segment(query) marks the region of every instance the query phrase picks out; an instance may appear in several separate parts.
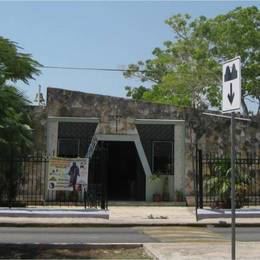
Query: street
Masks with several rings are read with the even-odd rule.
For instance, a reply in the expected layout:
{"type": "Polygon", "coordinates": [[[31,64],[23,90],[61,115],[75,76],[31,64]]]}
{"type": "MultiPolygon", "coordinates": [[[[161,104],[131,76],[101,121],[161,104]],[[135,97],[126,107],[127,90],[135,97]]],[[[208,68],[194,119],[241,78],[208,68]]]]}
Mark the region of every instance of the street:
{"type": "MultiPolygon", "coordinates": [[[[217,228],[212,226],[206,227],[184,227],[157,226],[153,227],[133,227],[129,228],[121,227],[90,227],[68,228],[62,227],[58,228],[24,227],[0,227],[0,243],[162,243],[185,242],[203,242],[207,243],[222,242],[226,242],[230,241],[230,228],[217,228]]],[[[237,240],[243,242],[255,242],[260,241],[260,228],[246,228],[237,228],[237,240]]]]}
{"type": "Polygon", "coordinates": [[[27,228],[4,227],[0,227],[0,243],[148,243],[155,242],[155,240],[146,235],[142,234],[136,230],[132,228],[109,228],[111,227],[103,228],[86,228],[82,227],[78,228],[27,228]]]}
{"type": "MultiPolygon", "coordinates": [[[[244,228],[246,227],[239,227],[241,228],[236,228],[236,239],[237,241],[250,242],[255,242],[260,241],[260,228],[258,227],[244,228]]],[[[224,237],[228,240],[232,239],[231,238],[231,228],[209,228],[211,231],[224,237]]]]}
{"type": "MultiPolygon", "coordinates": [[[[169,243],[174,242],[208,242],[206,243],[213,242],[221,242],[230,241],[231,232],[231,228],[223,228],[210,226],[208,227],[175,227],[145,227],[137,228],[142,232],[148,235],[148,236],[157,240],[157,242],[169,243]]],[[[236,227],[236,240],[243,242],[256,242],[260,241],[260,227],[236,227]]]]}

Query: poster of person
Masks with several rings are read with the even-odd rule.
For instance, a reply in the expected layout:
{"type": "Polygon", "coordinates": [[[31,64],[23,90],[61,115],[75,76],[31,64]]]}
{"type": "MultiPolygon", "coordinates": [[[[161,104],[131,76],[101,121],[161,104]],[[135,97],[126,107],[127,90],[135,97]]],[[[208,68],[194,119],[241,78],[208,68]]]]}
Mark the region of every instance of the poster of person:
{"type": "Polygon", "coordinates": [[[50,160],[49,164],[48,179],[48,190],[59,190],[78,191],[82,191],[82,185],[87,185],[88,181],[88,166],[89,162],[87,158],[81,159],[54,158],[50,160]]]}

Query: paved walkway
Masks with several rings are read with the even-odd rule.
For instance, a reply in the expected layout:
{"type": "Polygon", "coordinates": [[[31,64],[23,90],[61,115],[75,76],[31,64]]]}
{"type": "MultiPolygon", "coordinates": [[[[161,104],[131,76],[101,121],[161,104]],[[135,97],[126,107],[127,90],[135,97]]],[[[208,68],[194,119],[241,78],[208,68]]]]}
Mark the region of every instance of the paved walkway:
{"type": "MultiPolygon", "coordinates": [[[[146,249],[154,254],[158,259],[163,260],[170,260],[174,259],[181,260],[227,260],[231,259],[231,248],[230,243],[223,243],[215,242],[214,244],[204,243],[196,242],[198,243],[166,243],[160,244],[156,243],[144,245],[146,249]]],[[[254,260],[259,259],[260,253],[260,242],[237,242],[236,247],[236,260],[254,260]]]]}
{"type": "MultiPolygon", "coordinates": [[[[158,225],[198,225],[213,224],[211,225],[230,223],[230,218],[214,219],[207,219],[196,221],[195,211],[194,207],[163,206],[111,206],[109,209],[109,219],[95,218],[76,218],[78,217],[68,218],[46,217],[42,218],[38,217],[37,218],[27,217],[7,217],[0,214],[0,225],[15,224],[27,224],[58,225],[74,225],[78,224],[87,225],[158,225]]],[[[260,225],[260,218],[238,218],[236,222],[239,224],[260,225]]]]}

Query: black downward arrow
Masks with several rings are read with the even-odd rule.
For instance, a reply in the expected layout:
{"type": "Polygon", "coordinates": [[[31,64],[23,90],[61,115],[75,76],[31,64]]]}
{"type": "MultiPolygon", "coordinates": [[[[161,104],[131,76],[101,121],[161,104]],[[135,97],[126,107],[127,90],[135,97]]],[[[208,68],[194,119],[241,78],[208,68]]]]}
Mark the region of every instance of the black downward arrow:
{"type": "Polygon", "coordinates": [[[233,92],[232,87],[232,83],[230,83],[230,93],[228,94],[228,98],[231,105],[232,105],[233,100],[235,95],[235,92],[233,92]]]}

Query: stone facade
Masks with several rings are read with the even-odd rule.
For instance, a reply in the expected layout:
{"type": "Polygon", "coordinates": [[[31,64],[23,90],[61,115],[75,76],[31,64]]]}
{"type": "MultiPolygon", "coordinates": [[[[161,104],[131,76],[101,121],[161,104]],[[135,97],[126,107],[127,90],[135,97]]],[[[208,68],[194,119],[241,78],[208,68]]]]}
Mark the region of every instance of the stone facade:
{"type": "MultiPolygon", "coordinates": [[[[129,99],[98,95],[60,89],[48,88],[46,109],[42,111],[41,116],[37,115],[40,120],[42,126],[45,121],[45,132],[41,130],[41,134],[46,136],[46,140],[47,151],[53,154],[57,153],[57,148],[58,122],[69,122],[73,121],[81,122],[85,121],[98,123],[98,127],[96,133],[103,137],[113,140],[113,136],[122,140],[127,137],[134,141],[140,146],[140,137],[138,140],[138,133],[136,125],[141,124],[166,124],[174,126],[174,179],[170,180],[174,191],[170,196],[174,200],[176,190],[179,190],[187,194],[192,193],[195,167],[195,151],[196,147],[206,151],[216,152],[224,154],[229,152],[230,146],[230,121],[229,119],[205,115],[201,111],[192,109],[177,108],[172,106],[153,103],[136,101],[129,99]]],[[[252,122],[236,120],[236,144],[237,152],[242,156],[248,155],[259,156],[260,150],[260,133],[259,126],[260,122],[259,118],[252,118],[252,122]]],[[[147,200],[151,199],[152,188],[148,187],[148,176],[146,176],[147,191],[146,196],[147,200]]],[[[145,173],[151,174],[151,169],[145,173]]],[[[140,149],[139,153],[140,157],[142,152],[140,149]]]]}
{"type": "MultiPolygon", "coordinates": [[[[187,110],[185,120],[186,137],[185,144],[185,157],[186,167],[185,174],[186,182],[185,190],[187,194],[192,193],[193,189],[195,166],[195,152],[196,148],[201,149],[203,153],[210,153],[216,156],[217,155],[229,157],[230,155],[230,120],[231,119],[207,115],[201,111],[195,110],[187,110]]],[[[259,127],[260,121],[259,117],[250,117],[251,121],[235,120],[235,137],[236,155],[241,158],[246,158],[248,157],[255,158],[260,156],[260,129],[259,127]]],[[[238,113],[235,117],[242,118],[242,116],[238,113]]],[[[220,116],[223,115],[219,113],[220,116]]]]}

